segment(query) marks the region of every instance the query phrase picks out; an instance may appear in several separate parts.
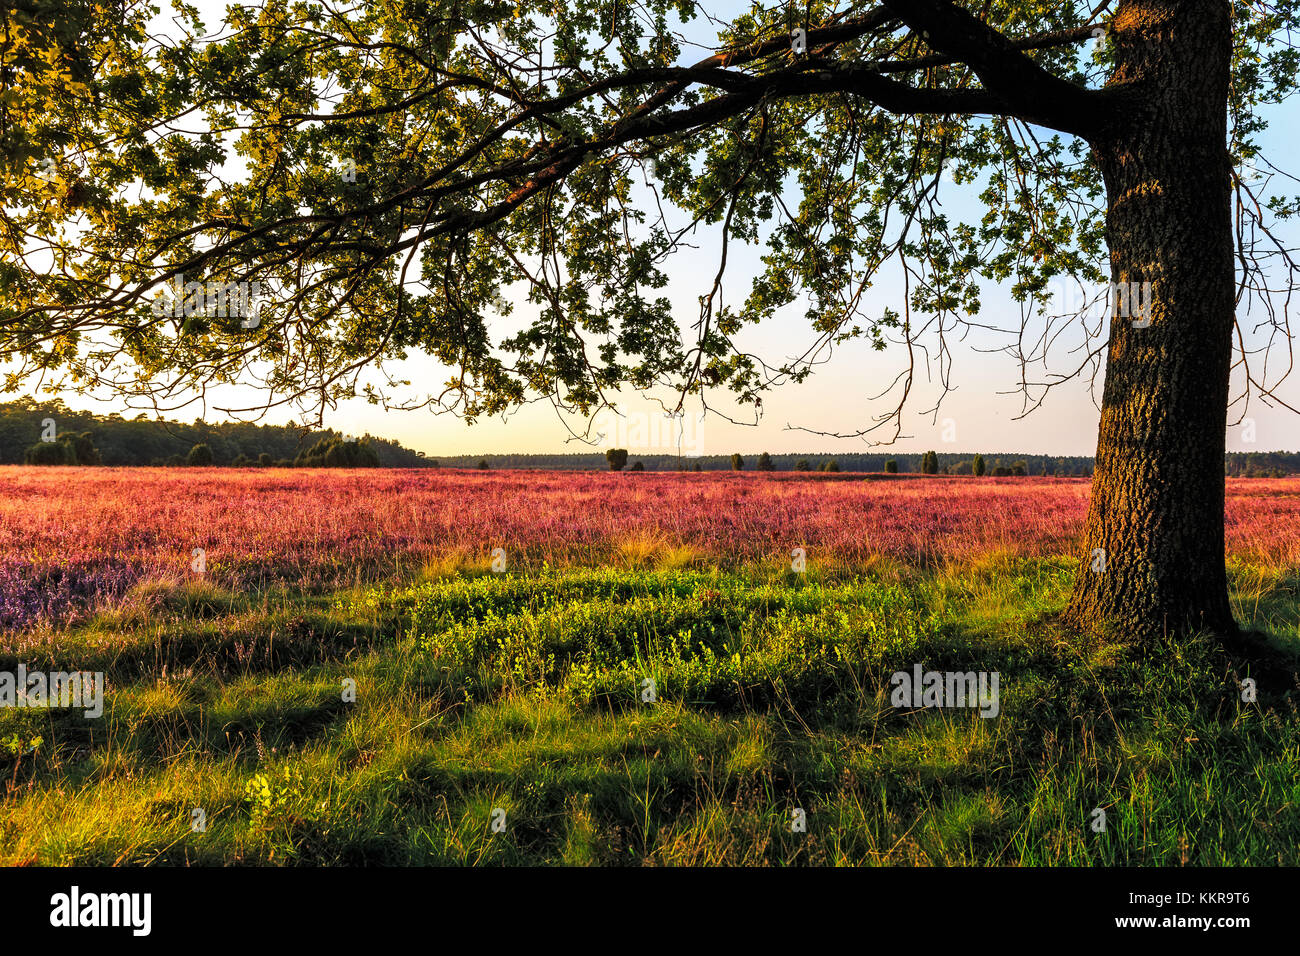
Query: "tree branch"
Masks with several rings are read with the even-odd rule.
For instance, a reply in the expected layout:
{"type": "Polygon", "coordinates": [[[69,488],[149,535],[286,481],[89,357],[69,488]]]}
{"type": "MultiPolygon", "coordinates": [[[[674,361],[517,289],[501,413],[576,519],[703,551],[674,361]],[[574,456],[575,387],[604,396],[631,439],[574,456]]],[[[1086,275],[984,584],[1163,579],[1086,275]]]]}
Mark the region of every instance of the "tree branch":
{"type": "Polygon", "coordinates": [[[1006,102],[1007,110],[1030,122],[1087,138],[1101,127],[1108,101],[1099,91],[1091,91],[1058,77],[1037,64],[1011,40],[950,0],[885,0],[884,5],[940,53],[970,65],[986,89],[1006,102]]]}

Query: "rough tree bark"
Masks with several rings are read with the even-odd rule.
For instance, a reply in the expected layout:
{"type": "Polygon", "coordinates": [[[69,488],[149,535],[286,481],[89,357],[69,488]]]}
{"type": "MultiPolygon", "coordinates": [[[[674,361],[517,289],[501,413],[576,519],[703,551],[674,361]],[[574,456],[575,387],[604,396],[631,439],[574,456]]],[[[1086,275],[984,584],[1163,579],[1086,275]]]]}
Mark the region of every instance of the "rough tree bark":
{"type": "Polygon", "coordinates": [[[1092,141],[1108,193],[1107,231],[1113,283],[1150,282],[1150,313],[1112,318],[1092,497],[1084,534],[1084,552],[1066,619],[1083,628],[1111,627],[1141,639],[1203,627],[1230,634],[1235,628],[1228,600],[1224,550],[1225,438],[1234,307],[1234,257],[1230,197],[1231,168],[1226,143],[1231,30],[1227,0],[1187,0],[1183,2],[1125,2],[1111,25],[1119,59],[1115,82],[1139,80],[1143,92],[1136,109],[1092,141]]]}

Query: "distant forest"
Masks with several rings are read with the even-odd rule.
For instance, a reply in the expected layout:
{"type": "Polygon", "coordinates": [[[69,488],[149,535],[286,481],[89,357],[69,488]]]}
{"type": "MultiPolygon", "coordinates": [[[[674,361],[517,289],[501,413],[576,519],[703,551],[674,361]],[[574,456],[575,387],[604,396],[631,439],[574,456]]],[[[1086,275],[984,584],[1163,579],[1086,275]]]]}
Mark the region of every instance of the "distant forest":
{"type": "MultiPolygon", "coordinates": [[[[806,471],[885,472],[891,460],[899,473],[922,474],[925,454],[873,453],[834,453],[771,454],[768,458],[774,471],[806,471]]],[[[438,463],[447,468],[480,468],[484,462],[491,469],[541,469],[608,470],[604,452],[568,454],[519,454],[442,456],[438,463]]],[[[1018,464],[1028,476],[1091,476],[1094,459],[1090,456],[1049,456],[1018,453],[984,454],[986,474],[991,475],[1000,467],[1014,473],[1018,464]]],[[[1228,453],[1225,458],[1225,474],[1241,477],[1277,477],[1300,473],[1300,452],[1228,453]]],[[[624,470],[651,471],[733,471],[732,455],[689,456],[629,454],[624,470]]],[[[938,474],[973,474],[975,452],[953,453],[937,452],[938,474]]],[[[760,470],[760,455],[741,455],[743,471],[760,470]]]]}
{"type": "MultiPolygon", "coordinates": [[[[71,410],[62,401],[38,402],[25,398],[0,405],[0,464],[22,464],[31,448],[41,442],[46,419],[53,419],[58,435],[84,444],[86,432],[100,464],[111,466],[185,465],[196,445],[209,447],[212,465],[317,463],[310,452],[343,437],[338,431],[306,429],[292,425],[224,424],[161,422],[141,414],[133,418],[71,410]]],[[[452,468],[609,470],[604,451],[563,454],[502,454],[446,456],[436,460],[392,440],[366,435],[359,439],[375,453],[380,467],[448,467],[452,468]]],[[[875,472],[924,473],[927,454],[883,453],[811,453],[740,456],[743,470],[875,472]]],[[[1093,457],[1005,454],[984,454],[986,474],[1025,474],[1033,476],[1091,476],[1093,457]]],[[[1240,477],[1274,477],[1300,473],[1300,452],[1227,453],[1224,473],[1240,477]]],[[[626,458],[627,471],[733,471],[733,456],[631,455],[626,458]]],[[[939,474],[973,474],[976,453],[934,453],[939,474]]]]}
{"type": "MultiPolygon", "coordinates": [[[[922,454],[876,453],[836,453],[772,454],[768,456],[774,471],[824,471],[833,463],[831,470],[847,472],[884,472],[888,461],[895,461],[899,473],[923,473],[922,454]]],[[[483,460],[493,469],[546,469],[605,470],[609,468],[604,452],[570,454],[523,454],[444,456],[438,460],[444,467],[475,468],[483,460]]],[[[1045,467],[1048,475],[1079,476],[1092,475],[1092,457],[1056,457],[1022,454],[984,455],[989,475],[998,466],[1010,470],[1017,464],[1023,465],[1027,474],[1042,475],[1045,467]]],[[[733,471],[732,455],[681,456],[669,455],[639,455],[630,452],[625,470],[664,471],[733,471]]],[[[940,474],[972,474],[974,453],[937,453],[940,474]]],[[[742,455],[742,471],[759,470],[759,455],[742,455]]]]}
{"type": "MultiPolygon", "coordinates": [[[[41,442],[45,419],[52,419],[59,438],[90,432],[90,441],[103,466],[184,465],[195,446],[207,445],[211,452],[211,465],[223,466],[242,463],[257,464],[265,454],[273,465],[290,465],[310,453],[314,447],[342,437],[337,431],[308,429],[290,425],[224,424],[161,422],[141,414],[130,420],[117,414],[102,416],[70,409],[60,401],[36,402],[26,398],[0,405],[0,464],[18,464],[26,462],[29,449],[41,442]]],[[[437,465],[421,453],[404,447],[398,442],[364,435],[360,439],[376,453],[379,467],[428,467],[437,465]]]]}

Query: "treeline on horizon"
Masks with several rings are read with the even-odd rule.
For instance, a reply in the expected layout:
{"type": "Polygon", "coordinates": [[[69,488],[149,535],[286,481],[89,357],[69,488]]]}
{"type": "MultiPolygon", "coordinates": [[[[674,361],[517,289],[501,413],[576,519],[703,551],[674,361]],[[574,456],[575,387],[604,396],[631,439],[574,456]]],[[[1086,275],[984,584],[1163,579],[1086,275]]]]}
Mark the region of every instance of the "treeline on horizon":
{"type": "MultiPolygon", "coordinates": [[[[898,473],[923,474],[925,454],[882,453],[797,453],[768,455],[773,471],[797,471],[886,472],[892,460],[898,473]]],[[[440,466],[454,468],[529,469],[609,470],[604,452],[560,454],[499,454],[444,456],[437,459],[440,466]]],[[[1050,456],[1018,453],[982,454],[989,477],[1000,468],[1010,473],[1020,464],[1029,476],[1091,477],[1094,465],[1093,456],[1050,456]]],[[[1277,477],[1300,473],[1300,452],[1272,452],[1226,453],[1225,474],[1236,477],[1277,477]]],[[[629,454],[624,472],[641,463],[637,471],[733,471],[732,455],[679,456],[629,454]]],[[[973,475],[976,452],[936,453],[939,474],[973,475]]],[[[742,455],[744,471],[759,471],[759,454],[742,455]]]]}
{"type": "MultiPolygon", "coordinates": [[[[896,452],[871,454],[847,453],[796,453],[767,455],[771,468],[760,467],[760,454],[741,455],[743,471],[886,472],[888,462],[893,461],[899,473],[923,474],[923,454],[900,454],[896,452]]],[[[504,454],[443,456],[438,459],[440,466],[455,468],[477,468],[484,462],[492,469],[535,469],[610,470],[604,452],[568,454],[504,454]]],[[[1064,476],[1091,476],[1093,461],[1091,457],[1062,457],[1020,454],[984,455],[988,475],[998,466],[1010,470],[1017,464],[1024,466],[1027,474],[1060,474],[1064,476]]],[[[692,456],[629,454],[624,471],[733,471],[733,454],[692,456]]],[[[974,465],[974,453],[937,454],[940,474],[972,474],[974,465]]]]}
{"type": "MultiPolygon", "coordinates": [[[[25,398],[0,405],[0,464],[26,463],[29,450],[41,441],[45,419],[53,419],[59,436],[84,446],[86,432],[100,464],[108,466],[185,466],[195,446],[207,445],[215,466],[267,464],[278,466],[321,463],[311,454],[343,438],[336,430],[305,429],[296,425],[262,425],[250,423],[162,422],[141,413],[129,419],[115,413],[104,415],[70,409],[60,400],[40,402],[25,398]]],[[[441,467],[472,469],[609,470],[604,451],[557,454],[502,454],[445,456],[435,460],[396,441],[367,435],[360,442],[373,451],[379,467],[441,467]]],[[[882,453],[799,453],[766,455],[772,471],[845,472],[886,472],[892,465],[900,474],[923,474],[926,454],[882,453]]],[[[983,454],[986,473],[1023,473],[1032,476],[1091,477],[1093,457],[1005,454],[983,454]]],[[[1236,477],[1276,477],[1300,473],[1300,452],[1229,452],[1225,457],[1225,474],[1236,477]]],[[[734,471],[733,455],[682,456],[664,455],[628,455],[626,471],[734,471]]],[[[935,453],[938,474],[973,474],[975,453],[935,453]]],[[[760,454],[741,455],[742,471],[760,470],[760,454]]]]}
{"type": "MultiPolygon", "coordinates": [[[[141,413],[130,420],[118,414],[102,415],[70,409],[61,401],[39,402],[26,398],[0,405],[0,464],[20,464],[28,461],[28,451],[42,442],[45,419],[53,419],[58,437],[76,443],[86,431],[99,463],[108,466],[184,466],[196,446],[207,446],[211,453],[211,465],[222,466],[263,463],[282,467],[305,463],[314,450],[322,450],[344,437],[335,430],[306,429],[295,425],[261,425],[249,423],[162,422],[141,413]]],[[[395,441],[364,435],[357,444],[373,450],[379,467],[433,467],[437,463],[395,441]]]]}

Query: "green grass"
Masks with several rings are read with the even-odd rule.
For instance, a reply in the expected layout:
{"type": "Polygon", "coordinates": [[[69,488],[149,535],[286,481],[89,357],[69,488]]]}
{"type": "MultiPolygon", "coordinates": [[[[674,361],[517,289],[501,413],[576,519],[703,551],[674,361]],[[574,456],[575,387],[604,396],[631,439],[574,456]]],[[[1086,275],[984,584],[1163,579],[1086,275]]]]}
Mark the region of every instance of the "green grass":
{"type": "Polygon", "coordinates": [[[976,564],[928,571],[881,565],[865,575],[793,575],[762,567],[742,571],[542,569],[527,573],[442,572],[408,583],[325,595],[225,593],[209,587],[140,587],[122,606],[69,630],[30,636],[0,668],[105,670],[110,688],[102,720],[63,710],[0,710],[0,864],[742,864],[1297,865],[1300,861],[1299,577],[1296,570],[1233,566],[1234,602],[1255,643],[1225,648],[1206,635],[1148,647],[1067,632],[1054,619],[1069,592],[1070,562],[993,555],[976,564]],[[987,720],[973,711],[891,707],[889,676],[918,662],[927,670],[999,671],[1001,715],[987,720]],[[1258,680],[1258,700],[1244,703],[1238,683],[1248,675],[1258,680]],[[1106,833],[1091,830],[1094,808],[1106,810],[1106,833]],[[193,807],[205,810],[206,832],[191,830],[193,807]],[[794,809],[806,811],[807,832],[792,832],[794,809]],[[343,700],[344,682],[356,682],[356,702],[343,700]],[[652,678],[656,700],[641,699],[652,678]]]}

